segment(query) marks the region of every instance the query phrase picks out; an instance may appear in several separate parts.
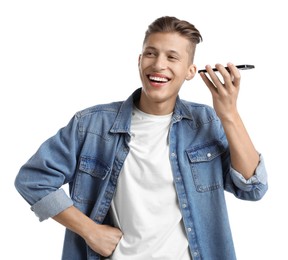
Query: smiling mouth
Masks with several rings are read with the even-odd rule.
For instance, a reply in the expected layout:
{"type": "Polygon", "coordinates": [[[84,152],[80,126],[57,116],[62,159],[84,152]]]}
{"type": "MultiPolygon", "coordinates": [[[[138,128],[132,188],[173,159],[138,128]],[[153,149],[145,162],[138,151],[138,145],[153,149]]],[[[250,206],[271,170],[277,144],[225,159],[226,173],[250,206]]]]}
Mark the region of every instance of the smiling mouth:
{"type": "Polygon", "coordinates": [[[170,81],[170,79],[166,77],[162,77],[156,76],[148,75],[148,79],[153,82],[160,83],[165,83],[169,81],[170,81]]]}

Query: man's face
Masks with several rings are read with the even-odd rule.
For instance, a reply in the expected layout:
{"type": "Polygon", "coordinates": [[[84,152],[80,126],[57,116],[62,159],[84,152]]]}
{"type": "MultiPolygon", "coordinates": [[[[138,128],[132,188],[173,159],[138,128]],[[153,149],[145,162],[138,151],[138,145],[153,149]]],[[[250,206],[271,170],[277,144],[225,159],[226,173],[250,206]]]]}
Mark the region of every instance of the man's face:
{"type": "Polygon", "coordinates": [[[150,35],[143,47],[143,51],[139,58],[139,71],[143,86],[142,87],[142,93],[140,101],[140,104],[146,108],[146,113],[148,108],[156,104],[160,105],[161,103],[163,108],[165,107],[169,110],[168,113],[172,112],[174,107],[176,98],[181,87],[184,81],[192,79],[196,71],[195,65],[191,64],[191,57],[188,52],[189,48],[189,41],[185,38],[176,33],[155,33],[150,35]]]}

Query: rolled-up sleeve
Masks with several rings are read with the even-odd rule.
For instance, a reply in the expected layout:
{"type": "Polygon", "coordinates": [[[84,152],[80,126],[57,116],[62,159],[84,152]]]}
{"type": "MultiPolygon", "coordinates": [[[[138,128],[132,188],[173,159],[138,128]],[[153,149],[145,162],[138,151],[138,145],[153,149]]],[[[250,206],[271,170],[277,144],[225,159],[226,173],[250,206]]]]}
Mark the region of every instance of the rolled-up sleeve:
{"type": "Polygon", "coordinates": [[[230,177],[232,182],[228,181],[226,184],[226,190],[231,192],[237,197],[241,199],[248,200],[258,200],[262,198],[268,189],[267,174],[263,156],[260,153],[259,158],[259,163],[256,169],[254,174],[251,178],[247,179],[244,178],[243,175],[231,167],[230,172],[230,177]]]}
{"type": "Polygon", "coordinates": [[[61,186],[72,183],[77,170],[77,160],[79,152],[79,132],[78,119],[74,116],[66,127],[61,128],[56,134],[45,141],[36,152],[20,169],[15,179],[15,186],[17,190],[26,201],[30,204],[31,208],[39,218],[40,222],[55,215],[74,204],[71,199],[61,186]]]}
{"type": "Polygon", "coordinates": [[[243,175],[235,170],[236,169],[231,168],[231,176],[235,185],[239,188],[243,190],[247,190],[247,191],[251,190],[252,186],[260,183],[266,185],[267,183],[267,174],[262,155],[260,155],[259,159],[259,163],[255,171],[255,173],[252,177],[247,180],[243,177],[243,175]]]}
{"type": "Polygon", "coordinates": [[[32,204],[31,209],[36,215],[39,219],[41,221],[45,220],[58,214],[67,208],[72,206],[73,202],[63,189],[58,189],[60,190],[55,191],[44,197],[33,205],[32,204]]]}

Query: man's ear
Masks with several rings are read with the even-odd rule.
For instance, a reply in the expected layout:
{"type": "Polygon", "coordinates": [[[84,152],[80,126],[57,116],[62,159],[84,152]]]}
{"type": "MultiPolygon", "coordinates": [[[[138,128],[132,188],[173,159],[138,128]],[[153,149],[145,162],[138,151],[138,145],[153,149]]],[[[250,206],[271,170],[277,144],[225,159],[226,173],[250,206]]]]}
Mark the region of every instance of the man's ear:
{"type": "Polygon", "coordinates": [[[188,69],[186,77],[186,80],[191,80],[195,75],[197,71],[197,68],[195,64],[191,64],[188,69]]]}

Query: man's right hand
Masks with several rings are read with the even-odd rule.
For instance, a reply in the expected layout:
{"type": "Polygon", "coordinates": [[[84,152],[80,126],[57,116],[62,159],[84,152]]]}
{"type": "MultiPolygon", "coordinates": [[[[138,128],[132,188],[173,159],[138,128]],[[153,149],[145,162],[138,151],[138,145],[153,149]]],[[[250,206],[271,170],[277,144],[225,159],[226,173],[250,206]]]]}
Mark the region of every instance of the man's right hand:
{"type": "Polygon", "coordinates": [[[94,251],[105,257],[110,256],[114,251],[122,236],[122,232],[117,228],[111,226],[105,225],[101,225],[96,223],[91,219],[75,207],[71,206],[63,211],[57,215],[52,218],[67,228],[81,236],[85,241],[90,248],[94,251]]]}
{"type": "Polygon", "coordinates": [[[123,234],[122,233],[118,228],[113,227],[106,225],[97,225],[97,223],[89,233],[88,238],[87,235],[85,240],[89,247],[94,251],[105,257],[107,257],[111,255],[115,249],[121,238],[123,234]]]}

